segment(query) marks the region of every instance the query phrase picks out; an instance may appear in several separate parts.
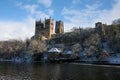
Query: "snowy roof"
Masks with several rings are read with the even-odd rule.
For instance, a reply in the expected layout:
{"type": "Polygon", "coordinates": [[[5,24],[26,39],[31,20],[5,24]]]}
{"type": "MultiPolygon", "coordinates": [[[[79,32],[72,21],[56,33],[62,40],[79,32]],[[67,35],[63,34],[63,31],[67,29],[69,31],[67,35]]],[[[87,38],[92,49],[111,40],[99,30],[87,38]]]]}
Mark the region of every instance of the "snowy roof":
{"type": "Polygon", "coordinates": [[[63,52],[57,48],[52,48],[47,52],[56,52],[58,53],[63,52]]]}
{"type": "Polygon", "coordinates": [[[65,50],[63,54],[72,54],[74,53],[70,50],[65,50]]]}

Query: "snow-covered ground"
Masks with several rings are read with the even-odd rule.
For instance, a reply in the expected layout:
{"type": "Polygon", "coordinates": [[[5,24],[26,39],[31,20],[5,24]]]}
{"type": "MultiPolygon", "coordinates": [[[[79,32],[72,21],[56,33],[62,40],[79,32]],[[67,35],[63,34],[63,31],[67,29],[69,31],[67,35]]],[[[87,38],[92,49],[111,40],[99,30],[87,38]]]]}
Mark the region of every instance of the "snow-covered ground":
{"type": "Polygon", "coordinates": [[[113,51],[108,47],[107,42],[103,42],[102,45],[104,50],[105,50],[109,53],[111,53],[113,51]]]}
{"type": "Polygon", "coordinates": [[[108,57],[104,60],[107,61],[110,63],[116,64],[120,64],[120,53],[116,53],[112,54],[110,54],[114,52],[108,47],[107,42],[103,42],[102,45],[103,45],[103,49],[107,51],[109,53],[109,57],[108,57]]]}
{"type": "Polygon", "coordinates": [[[116,64],[120,64],[120,53],[116,53],[115,55],[112,55],[107,58],[106,57],[106,61],[108,61],[110,63],[116,64]]]}

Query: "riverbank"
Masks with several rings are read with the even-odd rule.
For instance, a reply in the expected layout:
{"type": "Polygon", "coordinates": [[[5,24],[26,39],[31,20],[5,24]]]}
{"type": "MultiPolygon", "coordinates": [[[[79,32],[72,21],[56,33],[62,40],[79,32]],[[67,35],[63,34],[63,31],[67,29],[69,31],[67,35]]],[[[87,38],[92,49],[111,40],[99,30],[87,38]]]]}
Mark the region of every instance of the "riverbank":
{"type": "Polygon", "coordinates": [[[19,64],[26,64],[24,65],[29,64],[57,64],[55,63],[60,64],[67,64],[65,63],[69,64],[67,63],[72,64],[85,65],[99,66],[108,67],[115,67],[115,66],[120,68],[120,64],[111,63],[103,62],[98,62],[94,61],[96,62],[92,62],[86,61],[88,62],[84,61],[71,61],[73,60],[65,61],[55,61],[43,62],[39,61],[25,62],[19,62],[4,60],[6,61],[0,61],[0,63],[3,62],[1,63],[6,63],[19,64]]]}
{"type": "Polygon", "coordinates": [[[120,66],[120,64],[114,63],[110,63],[106,61],[91,61],[93,62],[89,61],[76,61],[73,63],[84,64],[88,64],[101,65],[111,65],[116,66],[120,66]]]}
{"type": "Polygon", "coordinates": [[[27,60],[21,59],[8,59],[10,60],[6,59],[0,59],[0,62],[6,62],[19,63],[50,63],[48,64],[55,63],[72,63],[85,64],[89,64],[102,65],[109,65],[120,66],[120,59],[117,55],[117,59],[116,57],[110,57],[100,61],[99,60],[88,58],[90,59],[85,59],[81,60],[77,58],[72,58],[74,59],[68,58],[63,58],[51,60],[46,60],[36,61],[32,61],[32,59],[27,60]]]}

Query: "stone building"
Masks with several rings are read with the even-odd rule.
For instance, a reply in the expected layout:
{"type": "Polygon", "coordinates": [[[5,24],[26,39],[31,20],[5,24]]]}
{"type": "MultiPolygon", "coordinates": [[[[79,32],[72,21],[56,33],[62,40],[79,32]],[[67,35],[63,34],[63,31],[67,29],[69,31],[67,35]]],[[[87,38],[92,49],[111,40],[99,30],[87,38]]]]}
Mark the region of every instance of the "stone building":
{"type": "Polygon", "coordinates": [[[55,32],[56,34],[60,34],[64,33],[64,25],[62,21],[56,21],[55,32]]]}
{"type": "Polygon", "coordinates": [[[105,24],[100,23],[102,22],[97,22],[95,25],[95,27],[102,40],[105,40],[107,38],[108,30],[108,26],[105,24]]]}
{"type": "Polygon", "coordinates": [[[35,26],[35,38],[39,38],[43,36],[49,39],[50,38],[52,37],[50,36],[54,34],[54,30],[53,32],[54,28],[54,20],[50,18],[51,19],[44,19],[46,20],[42,22],[40,19],[40,21],[36,21],[35,26]]]}
{"type": "Polygon", "coordinates": [[[56,21],[56,26],[55,26],[55,30],[54,30],[54,20],[52,18],[46,19],[43,21],[40,20],[35,22],[35,35],[32,37],[36,39],[43,38],[44,37],[45,39],[51,39],[52,37],[55,37],[55,35],[64,33],[64,25],[62,21],[56,21]],[[54,33],[54,31],[56,32],[54,33]],[[56,33],[56,34],[55,34],[56,33]]]}

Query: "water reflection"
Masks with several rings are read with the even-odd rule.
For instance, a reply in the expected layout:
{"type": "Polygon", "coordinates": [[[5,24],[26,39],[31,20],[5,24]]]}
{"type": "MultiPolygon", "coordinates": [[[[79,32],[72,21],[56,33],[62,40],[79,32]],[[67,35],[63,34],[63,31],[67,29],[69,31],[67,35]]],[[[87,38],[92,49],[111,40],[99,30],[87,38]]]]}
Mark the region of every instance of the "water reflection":
{"type": "Polygon", "coordinates": [[[68,64],[39,64],[41,63],[37,64],[36,63],[34,64],[23,64],[7,63],[0,63],[0,80],[120,80],[120,68],[108,67],[92,66],[88,65],[84,65],[68,64]]]}

